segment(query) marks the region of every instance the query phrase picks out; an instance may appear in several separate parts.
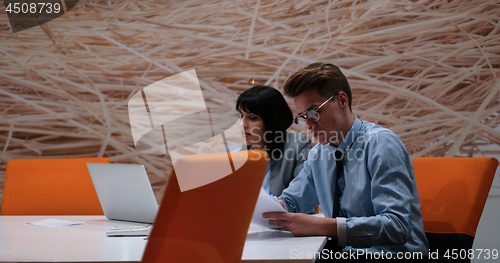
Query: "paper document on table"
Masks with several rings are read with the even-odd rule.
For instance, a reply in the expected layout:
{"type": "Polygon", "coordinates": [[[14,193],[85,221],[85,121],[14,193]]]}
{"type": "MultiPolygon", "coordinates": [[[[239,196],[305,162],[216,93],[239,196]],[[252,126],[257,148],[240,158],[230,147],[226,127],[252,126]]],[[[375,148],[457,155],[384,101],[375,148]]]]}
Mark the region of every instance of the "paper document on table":
{"type": "Polygon", "coordinates": [[[49,219],[51,218],[43,220],[34,222],[31,222],[25,224],[27,225],[40,226],[53,228],[69,226],[78,225],[84,224],[84,222],[76,221],[63,220],[55,219],[49,219]]]}
{"type": "Polygon", "coordinates": [[[269,228],[281,228],[275,225],[271,225],[267,222],[270,220],[262,217],[262,213],[267,212],[287,212],[281,205],[277,199],[269,194],[261,186],[261,188],[254,212],[253,214],[251,223],[261,226],[269,228]]]}

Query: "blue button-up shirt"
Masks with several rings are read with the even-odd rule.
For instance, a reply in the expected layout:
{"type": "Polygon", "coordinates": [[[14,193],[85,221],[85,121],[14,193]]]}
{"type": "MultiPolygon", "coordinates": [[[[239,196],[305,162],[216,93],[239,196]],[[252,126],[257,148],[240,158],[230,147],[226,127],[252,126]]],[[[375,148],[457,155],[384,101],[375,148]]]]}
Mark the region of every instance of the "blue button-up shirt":
{"type": "Polygon", "coordinates": [[[324,145],[318,144],[312,148],[300,174],[287,187],[279,198],[285,202],[288,212],[307,212],[319,204],[325,216],[331,217],[333,210],[333,202],[337,180],[337,170],[334,154],[336,149],[344,151],[343,165],[344,169],[343,177],[339,182],[341,191],[340,204],[340,217],[346,217],[346,250],[353,248],[365,248],[371,252],[394,252],[417,251],[428,253],[428,243],[425,237],[420,206],[420,201],[411,160],[400,138],[393,132],[369,122],[363,121],[356,118],[348,133],[337,147],[328,144],[324,145]]]}

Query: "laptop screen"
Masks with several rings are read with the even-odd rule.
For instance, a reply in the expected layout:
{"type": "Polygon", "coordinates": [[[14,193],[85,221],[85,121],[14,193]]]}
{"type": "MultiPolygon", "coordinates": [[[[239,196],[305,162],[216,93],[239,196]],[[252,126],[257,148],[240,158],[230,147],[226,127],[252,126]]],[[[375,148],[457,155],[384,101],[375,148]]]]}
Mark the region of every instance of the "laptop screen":
{"type": "Polygon", "coordinates": [[[158,205],[145,169],[143,165],[135,164],[92,163],[86,163],[104,213],[108,219],[130,221],[148,223],[153,223],[158,210],[158,205]]]}

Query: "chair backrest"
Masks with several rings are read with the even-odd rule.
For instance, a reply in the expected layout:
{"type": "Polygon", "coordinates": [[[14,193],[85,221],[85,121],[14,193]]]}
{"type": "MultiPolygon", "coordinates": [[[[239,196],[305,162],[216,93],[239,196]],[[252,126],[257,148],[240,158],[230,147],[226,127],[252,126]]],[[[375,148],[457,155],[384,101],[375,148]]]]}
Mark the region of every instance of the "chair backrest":
{"type": "MultiPolygon", "coordinates": [[[[243,151],[241,152],[231,153],[232,161],[236,163],[247,162],[237,170],[224,178],[200,187],[181,192],[175,170],[170,176],[162,202],[146,247],[142,262],[240,262],[247,233],[267,166],[267,153],[260,151],[243,151]]],[[[197,155],[183,158],[183,165],[201,168],[209,166],[213,168],[214,164],[226,162],[229,156],[225,153],[197,155]]]]}
{"type": "Polygon", "coordinates": [[[456,248],[471,249],[476,231],[499,161],[492,157],[455,158],[437,157],[422,157],[413,159],[416,181],[420,195],[424,227],[432,252],[437,249],[443,253],[446,249],[456,248]]]}
{"type": "Polygon", "coordinates": [[[9,160],[7,164],[3,196],[1,211],[1,215],[103,215],[102,209],[86,165],[87,162],[109,163],[109,158],[59,158],[57,159],[19,159],[9,160]]]}

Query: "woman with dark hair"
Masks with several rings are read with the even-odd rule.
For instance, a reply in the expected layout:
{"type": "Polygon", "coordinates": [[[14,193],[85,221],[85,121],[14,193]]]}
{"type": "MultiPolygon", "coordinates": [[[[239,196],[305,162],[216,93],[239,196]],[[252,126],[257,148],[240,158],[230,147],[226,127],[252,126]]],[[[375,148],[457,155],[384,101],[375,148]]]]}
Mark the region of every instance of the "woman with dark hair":
{"type": "Polygon", "coordinates": [[[264,189],[277,197],[301,171],[304,162],[307,158],[308,153],[311,148],[311,140],[306,134],[296,134],[285,132],[293,122],[293,115],[287,103],[282,95],[278,90],[268,86],[255,86],[239,95],[236,105],[236,109],[240,115],[244,130],[243,135],[246,139],[247,145],[247,149],[259,149],[268,152],[270,158],[266,174],[263,183],[264,189]]]}

